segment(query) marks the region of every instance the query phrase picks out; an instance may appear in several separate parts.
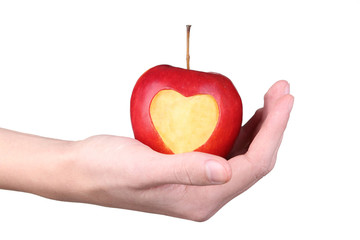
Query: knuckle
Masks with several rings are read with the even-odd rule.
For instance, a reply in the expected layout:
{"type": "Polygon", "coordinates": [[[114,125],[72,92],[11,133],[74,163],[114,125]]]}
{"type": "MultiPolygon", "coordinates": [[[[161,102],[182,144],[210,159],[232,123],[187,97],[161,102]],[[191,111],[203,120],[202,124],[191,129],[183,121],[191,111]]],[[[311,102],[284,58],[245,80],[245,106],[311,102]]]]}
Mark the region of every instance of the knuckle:
{"type": "Polygon", "coordinates": [[[190,172],[189,172],[188,168],[185,163],[184,161],[179,161],[177,165],[174,169],[174,173],[175,179],[179,182],[184,183],[191,184],[193,183],[190,172]]]}
{"type": "Polygon", "coordinates": [[[207,214],[199,214],[195,215],[195,213],[190,220],[198,222],[204,222],[208,220],[209,218],[210,220],[211,215],[207,214]]]}
{"type": "Polygon", "coordinates": [[[199,207],[201,208],[193,209],[188,213],[186,218],[193,221],[200,222],[204,222],[211,218],[213,215],[212,211],[207,207],[199,207]]]}
{"type": "Polygon", "coordinates": [[[268,91],[264,96],[264,100],[269,100],[275,97],[274,96],[274,95],[272,91],[268,91]]]}
{"type": "Polygon", "coordinates": [[[269,161],[269,159],[267,158],[262,157],[256,160],[251,158],[252,157],[247,156],[248,161],[249,161],[252,166],[255,179],[257,181],[259,180],[270,172],[273,168],[274,167],[272,163],[274,161],[269,161]]]}
{"type": "Polygon", "coordinates": [[[210,194],[205,194],[201,196],[201,200],[200,202],[198,198],[194,200],[193,204],[189,205],[190,207],[186,209],[185,214],[186,212],[186,219],[198,222],[204,222],[211,218],[218,210],[220,208],[219,206],[219,202],[217,198],[213,198],[210,194]]]}
{"type": "Polygon", "coordinates": [[[263,177],[264,176],[271,172],[272,168],[270,164],[266,163],[267,164],[263,164],[262,167],[261,165],[259,171],[261,176],[263,177]]]}

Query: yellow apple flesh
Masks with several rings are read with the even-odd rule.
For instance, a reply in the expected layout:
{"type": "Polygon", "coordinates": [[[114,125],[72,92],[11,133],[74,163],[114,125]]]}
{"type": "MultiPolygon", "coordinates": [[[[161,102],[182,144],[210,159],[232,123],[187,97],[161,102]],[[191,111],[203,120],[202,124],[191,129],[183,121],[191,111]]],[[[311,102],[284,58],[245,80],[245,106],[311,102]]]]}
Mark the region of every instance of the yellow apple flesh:
{"type": "Polygon", "coordinates": [[[210,95],[202,94],[186,97],[173,90],[160,90],[155,96],[151,102],[150,109],[150,115],[155,128],[166,145],[172,152],[177,153],[191,152],[203,145],[211,136],[217,124],[219,116],[219,110],[216,100],[210,95]]]}

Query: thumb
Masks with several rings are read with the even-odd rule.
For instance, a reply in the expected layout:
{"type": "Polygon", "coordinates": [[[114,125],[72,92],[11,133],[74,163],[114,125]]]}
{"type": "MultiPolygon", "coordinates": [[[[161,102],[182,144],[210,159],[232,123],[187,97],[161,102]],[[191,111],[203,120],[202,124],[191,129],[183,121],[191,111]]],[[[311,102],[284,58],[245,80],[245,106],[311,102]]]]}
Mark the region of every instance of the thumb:
{"type": "Polygon", "coordinates": [[[220,157],[204,153],[195,152],[171,155],[162,154],[157,163],[158,166],[152,175],[152,182],[156,184],[173,184],[196,185],[213,185],[227,183],[231,177],[231,168],[228,162],[224,159],[220,157]]]}

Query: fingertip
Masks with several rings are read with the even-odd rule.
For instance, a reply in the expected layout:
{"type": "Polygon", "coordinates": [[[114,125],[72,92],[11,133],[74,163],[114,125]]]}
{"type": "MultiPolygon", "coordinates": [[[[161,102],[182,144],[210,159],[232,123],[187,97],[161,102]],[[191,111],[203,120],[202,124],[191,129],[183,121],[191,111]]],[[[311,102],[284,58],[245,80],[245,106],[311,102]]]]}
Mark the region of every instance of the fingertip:
{"type": "Polygon", "coordinates": [[[279,80],[271,86],[267,93],[265,94],[265,98],[276,98],[281,96],[286,95],[290,93],[290,85],[288,81],[284,80],[279,80]]]}
{"type": "Polygon", "coordinates": [[[290,92],[290,85],[288,81],[286,80],[280,80],[278,81],[272,86],[279,89],[283,91],[283,94],[289,94],[290,92]]]}
{"type": "Polygon", "coordinates": [[[290,94],[286,94],[288,95],[285,95],[278,100],[276,104],[277,106],[278,111],[281,110],[281,111],[288,110],[288,112],[291,112],[294,102],[294,96],[290,94]]]}
{"type": "Polygon", "coordinates": [[[289,94],[288,97],[289,98],[288,103],[288,109],[290,113],[293,107],[294,101],[294,96],[289,94]]]}
{"type": "Polygon", "coordinates": [[[207,178],[211,184],[223,184],[227,182],[231,179],[231,170],[230,166],[227,162],[225,163],[215,160],[212,159],[205,162],[205,170],[207,178]]]}
{"type": "Polygon", "coordinates": [[[232,177],[232,169],[230,164],[228,160],[224,159],[221,159],[221,163],[223,166],[226,172],[226,179],[224,183],[229,182],[232,177]]]}
{"type": "Polygon", "coordinates": [[[190,185],[196,185],[200,186],[209,185],[223,184],[227,182],[231,179],[231,168],[227,160],[221,157],[215,155],[199,152],[189,152],[185,153],[177,154],[167,156],[174,160],[172,161],[165,161],[167,166],[165,172],[165,173],[162,177],[162,182],[190,185]]]}
{"type": "Polygon", "coordinates": [[[271,124],[272,125],[277,125],[281,123],[285,119],[287,119],[291,111],[293,106],[294,98],[292,95],[288,94],[281,97],[275,102],[274,102],[272,107],[271,109],[268,113],[265,119],[269,119],[270,120],[264,122],[265,125],[271,124]]]}

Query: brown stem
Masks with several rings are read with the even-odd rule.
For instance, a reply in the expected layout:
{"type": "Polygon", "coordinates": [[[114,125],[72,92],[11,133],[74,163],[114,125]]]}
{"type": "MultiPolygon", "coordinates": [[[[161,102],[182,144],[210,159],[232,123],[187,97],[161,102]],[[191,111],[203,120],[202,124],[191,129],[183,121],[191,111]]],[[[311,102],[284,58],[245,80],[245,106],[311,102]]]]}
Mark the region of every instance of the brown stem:
{"type": "Polygon", "coordinates": [[[189,45],[190,31],[191,25],[186,25],[187,31],[187,52],[186,56],[187,68],[189,71],[190,67],[190,58],[189,49],[189,45]]]}

